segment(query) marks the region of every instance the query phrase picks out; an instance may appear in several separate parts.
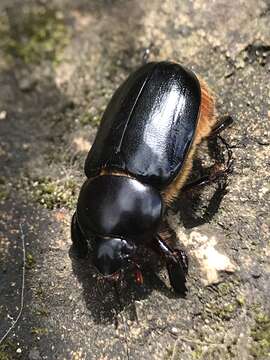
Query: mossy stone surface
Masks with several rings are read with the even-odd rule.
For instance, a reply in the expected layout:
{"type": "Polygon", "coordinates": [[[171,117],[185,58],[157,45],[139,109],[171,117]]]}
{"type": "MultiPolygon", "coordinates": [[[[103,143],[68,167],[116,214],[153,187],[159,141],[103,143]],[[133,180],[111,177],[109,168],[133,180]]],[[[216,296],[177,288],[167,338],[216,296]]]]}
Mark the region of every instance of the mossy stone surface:
{"type": "MultiPolygon", "coordinates": [[[[269,360],[269,300],[270,208],[269,147],[270,125],[270,14],[269,1],[197,0],[157,0],[141,2],[130,0],[59,0],[41,1],[1,0],[0,5],[0,331],[0,339],[18,315],[22,283],[23,243],[25,239],[26,257],[24,307],[20,320],[0,347],[0,360],[75,359],[215,360],[269,360]],[[234,168],[224,192],[217,184],[181,194],[168,218],[179,236],[179,247],[195,231],[199,234],[193,242],[186,245],[189,260],[188,293],[185,299],[177,297],[170,288],[166,270],[155,254],[143,252],[139,259],[144,277],[144,286],[137,287],[132,270],[127,270],[117,293],[111,283],[101,281],[93,265],[90,250],[87,259],[79,260],[74,257],[70,236],[70,224],[81,186],[85,180],[84,161],[94,138],[103,113],[113,93],[130,73],[141,65],[147,54],[149,61],[172,60],[187,66],[204,79],[215,94],[218,116],[229,114],[234,118],[234,124],[222,134],[233,150],[234,168]],[[206,248],[214,238],[216,251],[226,255],[235,266],[231,272],[219,272],[218,281],[205,286],[202,281],[205,276],[195,255],[196,239],[207,239],[206,248]]],[[[216,156],[226,158],[226,150],[209,142],[203,144],[197,152],[192,175],[194,179],[210,171],[216,156]]]]}

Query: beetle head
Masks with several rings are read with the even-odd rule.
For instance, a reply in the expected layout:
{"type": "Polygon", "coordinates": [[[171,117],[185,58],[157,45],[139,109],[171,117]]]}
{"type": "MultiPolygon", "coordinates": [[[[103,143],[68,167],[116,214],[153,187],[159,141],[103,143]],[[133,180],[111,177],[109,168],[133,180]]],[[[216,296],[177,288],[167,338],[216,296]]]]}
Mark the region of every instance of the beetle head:
{"type": "Polygon", "coordinates": [[[94,259],[94,263],[97,268],[102,275],[107,276],[113,275],[127,265],[132,258],[136,250],[136,246],[133,242],[123,239],[117,238],[101,237],[97,236],[94,243],[93,255],[94,259]]]}

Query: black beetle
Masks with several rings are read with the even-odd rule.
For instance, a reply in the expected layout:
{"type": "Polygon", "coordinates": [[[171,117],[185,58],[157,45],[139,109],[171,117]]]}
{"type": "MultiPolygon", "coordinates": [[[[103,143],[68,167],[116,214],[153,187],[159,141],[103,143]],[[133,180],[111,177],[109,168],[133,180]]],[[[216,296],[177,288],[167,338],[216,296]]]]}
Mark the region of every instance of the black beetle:
{"type": "MultiPolygon", "coordinates": [[[[142,278],[137,261],[135,260],[138,247],[144,246],[154,250],[165,259],[171,284],[175,292],[183,294],[186,290],[185,284],[188,265],[187,257],[183,251],[174,248],[171,242],[172,232],[163,218],[166,211],[184,186],[192,167],[192,161],[197,145],[205,138],[217,134],[232,122],[230,118],[218,122],[215,113],[214,100],[206,85],[192,72],[176,63],[168,62],[152,62],[144,65],[130,75],[114,94],[104,114],[93,145],[88,154],[85,164],[85,173],[88,178],[83,185],[79,197],[76,211],[72,219],[71,229],[73,245],[79,257],[87,256],[88,248],[87,239],[91,240],[94,264],[102,275],[113,278],[128,264],[133,264],[136,270],[136,280],[141,282],[142,278]]],[[[208,182],[226,173],[230,167],[230,166],[196,182],[195,185],[208,182]]]]}

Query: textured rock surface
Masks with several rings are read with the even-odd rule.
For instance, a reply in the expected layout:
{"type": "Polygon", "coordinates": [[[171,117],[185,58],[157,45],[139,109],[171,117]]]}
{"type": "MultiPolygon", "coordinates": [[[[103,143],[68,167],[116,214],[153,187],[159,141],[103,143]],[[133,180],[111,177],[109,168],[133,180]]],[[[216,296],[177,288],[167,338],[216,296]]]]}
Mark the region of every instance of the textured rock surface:
{"type": "MultiPolygon", "coordinates": [[[[21,320],[0,347],[0,359],[222,359],[270,359],[270,306],[269,183],[270,81],[270,5],[268,1],[197,0],[193,1],[159,0],[145,1],[111,0],[4,1],[0,3],[0,230],[0,339],[16,317],[20,302],[22,267],[22,241],[19,229],[21,223],[26,241],[26,265],[25,304],[21,320]],[[144,260],[145,285],[138,289],[128,277],[120,290],[120,300],[110,285],[101,283],[95,276],[90,260],[77,262],[70,250],[69,224],[83,176],[83,161],[95,134],[100,117],[112,93],[130,71],[141,64],[144,50],[150,48],[150,60],[168,59],[184,63],[202,76],[217,95],[217,106],[220,114],[231,114],[236,122],[224,135],[232,147],[235,164],[225,192],[217,184],[197,191],[182,194],[169,218],[186,248],[190,258],[189,291],[186,299],[177,298],[170,290],[166,273],[153,258],[144,260]]],[[[214,143],[202,145],[195,162],[194,178],[212,164],[214,143]]]]}

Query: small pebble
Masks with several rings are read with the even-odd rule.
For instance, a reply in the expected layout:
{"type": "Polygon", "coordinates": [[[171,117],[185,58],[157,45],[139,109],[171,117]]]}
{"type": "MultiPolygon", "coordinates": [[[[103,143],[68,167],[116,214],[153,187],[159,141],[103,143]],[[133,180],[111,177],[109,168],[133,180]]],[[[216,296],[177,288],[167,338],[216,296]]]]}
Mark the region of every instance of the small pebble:
{"type": "Polygon", "coordinates": [[[1,111],[0,114],[0,120],[5,120],[7,115],[7,112],[5,111],[1,111]]]}

